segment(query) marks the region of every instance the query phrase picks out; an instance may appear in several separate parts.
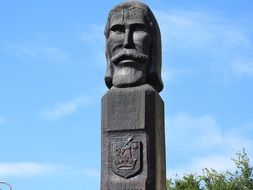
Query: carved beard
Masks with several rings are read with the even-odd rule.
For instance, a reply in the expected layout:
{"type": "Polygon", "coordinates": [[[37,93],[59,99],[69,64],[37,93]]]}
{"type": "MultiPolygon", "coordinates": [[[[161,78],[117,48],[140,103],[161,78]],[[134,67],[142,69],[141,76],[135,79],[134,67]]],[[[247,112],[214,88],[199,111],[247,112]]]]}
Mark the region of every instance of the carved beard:
{"type": "Polygon", "coordinates": [[[144,84],[146,80],[145,69],[139,69],[127,66],[116,66],[115,68],[114,66],[113,78],[112,80],[113,86],[118,87],[130,87],[139,85],[144,84]]]}

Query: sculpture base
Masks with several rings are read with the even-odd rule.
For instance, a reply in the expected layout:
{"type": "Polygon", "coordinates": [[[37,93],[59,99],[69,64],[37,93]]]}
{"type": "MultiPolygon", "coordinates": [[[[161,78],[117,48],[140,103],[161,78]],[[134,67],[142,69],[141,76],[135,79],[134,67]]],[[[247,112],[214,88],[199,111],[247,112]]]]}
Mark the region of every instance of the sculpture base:
{"type": "Polygon", "coordinates": [[[157,91],[147,84],[139,87],[127,88],[112,88],[102,97],[102,161],[101,165],[102,169],[101,176],[101,190],[165,190],[166,179],[165,152],[164,121],[164,104],[157,91]]]}

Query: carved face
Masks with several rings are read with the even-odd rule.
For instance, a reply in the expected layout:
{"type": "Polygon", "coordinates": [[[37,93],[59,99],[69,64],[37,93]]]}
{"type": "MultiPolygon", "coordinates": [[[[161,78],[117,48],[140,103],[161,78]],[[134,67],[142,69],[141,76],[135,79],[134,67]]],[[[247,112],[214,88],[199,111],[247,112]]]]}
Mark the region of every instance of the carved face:
{"type": "Polygon", "coordinates": [[[148,26],[144,17],[143,11],[137,9],[133,9],[127,10],[123,9],[113,13],[111,17],[109,29],[109,35],[107,39],[107,45],[110,61],[112,65],[113,73],[112,82],[113,86],[120,87],[134,86],[144,84],[146,79],[146,72],[148,67],[150,50],[151,38],[148,26]]]}

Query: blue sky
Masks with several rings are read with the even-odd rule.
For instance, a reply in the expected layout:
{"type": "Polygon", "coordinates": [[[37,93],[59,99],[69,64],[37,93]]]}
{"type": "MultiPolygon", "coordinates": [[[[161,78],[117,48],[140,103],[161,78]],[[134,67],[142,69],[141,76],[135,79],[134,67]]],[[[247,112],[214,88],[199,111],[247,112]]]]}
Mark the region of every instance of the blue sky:
{"type": "MultiPolygon", "coordinates": [[[[0,103],[1,154],[0,161],[0,180],[5,180],[12,184],[14,190],[86,189],[93,190],[99,189],[100,177],[100,99],[107,90],[103,82],[106,66],[104,54],[104,40],[103,31],[109,10],[121,1],[112,0],[102,1],[97,0],[89,1],[54,1],[44,0],[30,1],[26,0],[20,1],[9,0],[0,2],[0,22],[1,26],[0,39],[0,84],[1,88],[0,103]]],[[[251,0],[232,1],[205,0],[184,0],[176,1],[168,0],[142,1],[148,4],[156,16],[161,29],[163,46],[163,79],[165,87],[161,94],[165,102],[167,170],[167,176],[192,172],[200,172],[203,167],[211,167],[220,171],[234,168],[233,163],[230,158],[244,147],[253,159],[253,108],[253,17],[252,10],[253,4],[251,0]]]]}

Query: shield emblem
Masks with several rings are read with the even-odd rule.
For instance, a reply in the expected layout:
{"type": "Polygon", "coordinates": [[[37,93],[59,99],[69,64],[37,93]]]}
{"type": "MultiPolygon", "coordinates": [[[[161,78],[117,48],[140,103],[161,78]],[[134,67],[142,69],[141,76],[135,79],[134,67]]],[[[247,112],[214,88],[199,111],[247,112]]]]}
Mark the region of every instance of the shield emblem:
{"type": "Polygon", "coordinates": [[[139,141],[134,141],[132,137],[127,140],[120,140],[116,142],[112,142],[111,150],[112,152],[112,169],[114,173],[126,179],[133,177],[140,171],[141,167],[141,142],[139,141]]]}

